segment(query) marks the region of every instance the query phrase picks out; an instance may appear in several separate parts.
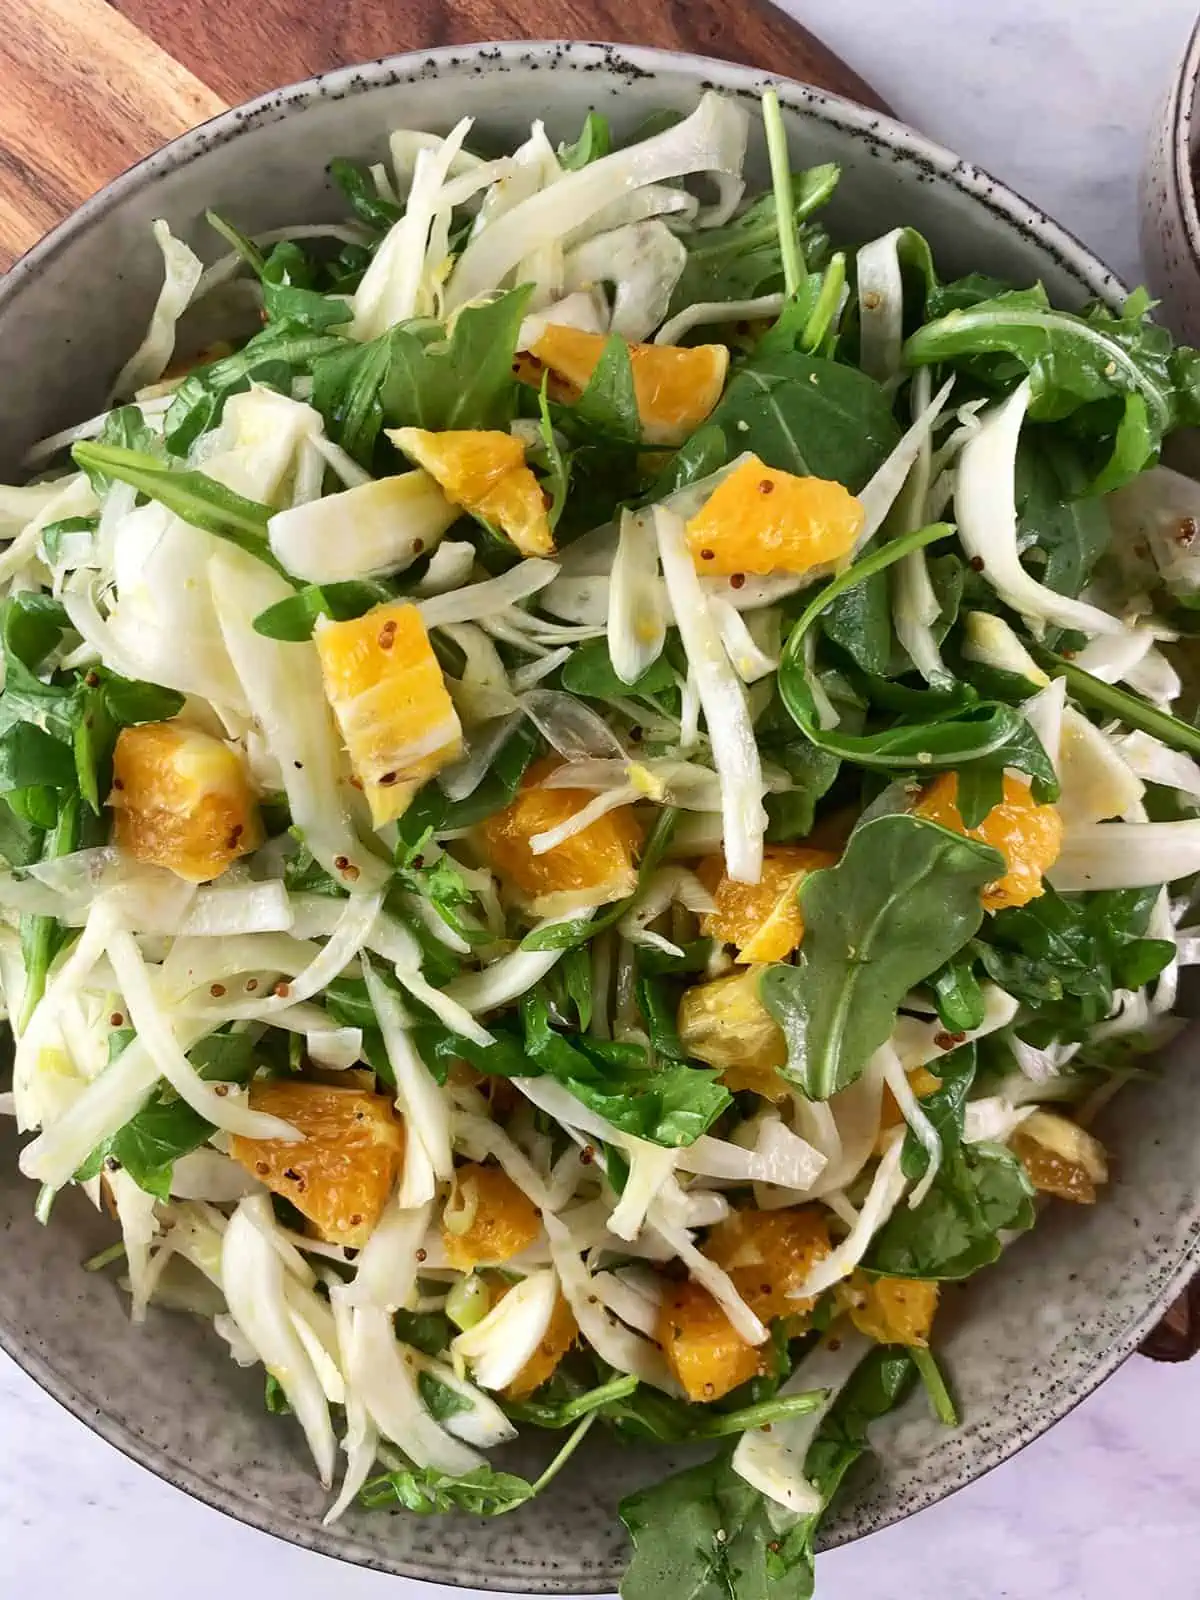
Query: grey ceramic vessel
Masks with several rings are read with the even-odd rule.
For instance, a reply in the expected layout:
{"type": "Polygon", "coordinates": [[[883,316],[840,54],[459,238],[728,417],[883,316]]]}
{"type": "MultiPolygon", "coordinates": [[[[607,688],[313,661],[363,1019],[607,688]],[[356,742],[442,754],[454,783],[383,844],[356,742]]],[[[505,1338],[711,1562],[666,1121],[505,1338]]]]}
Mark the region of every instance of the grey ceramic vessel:
{"type": "MultiPolygon", "coordinates": [[[[575,136],[585,109],[595,105],[628,134],[652,109],[692,107],[701,86],[713,85],[753,102],[766,81],[760,74],[701,58],[549,42],[440,50],[338,72],[261,99],[182,138],[119,179],[17,265],[0,288],[0,476],[12,474],[27,443],[100,407],[109,380],[139,336],[158,286],[159,260],[148,226],[159,215],[208,257],[216,252],[201,215],[211,205],[252,230],[342,214],[323,168],[333,154],[380,157],[389,128],[404,125],[443,130],[463,112],[475,115],[481,140],[509,148],[538,114],[554,137],[575,136]]],[[[112,1227],[76,1194],[63,1195],[47,1230],[33,1222],[31,1188],[17,1175],[11,1124],[0,1118],[0,1215],[4,1216],[0,1342],[50,1393],[119,1449],[207,1503],[297,1544],[394,1573],[466,1585],[535,1592],[594,1592],[614,1587],[628,1553],[614,1510],[621,1494],[662,1474],[665,1458],[614,1445],[581,1452],[542,1502],[495,1522],[353,1512],[332,1530],[297,1428],[263,1411],[261,1373],[239,1371],[218,1339],[187,1317],[153,1312],[143,1329],[130,1327],[123,1298],[106,1276],[83,1274],[78,1263],[112,1239],[112,1227]]],[[[931,1425],[919,1399],[879,1431],[880,1467],[855,1482],[828,1534],[833,1544],[860,1536],[928,1505],[997,1464],[1065,1413],[1123,1360],[1200,1257],[1200,1099],[1194,1053],[1182,1045],[1157,1085],[1130,1087],[1102,1130],[1114,1153],[1114,1182],[1094,1209],[1057,1207],[970,1289],[945,1295],[944,1349],[966,1421],[956,1433],[931,1425]]],[[[926,232],[947,275],[980,268],[1020,283],[1040,277],[1060,303],[1120,295],[1121,287],[1081,245],[1002,185],[905,128],[849,103],[787,82],[779,86],[797,162],[839,161],[846,172],[827,218],[849,242],[906,222],[926,232]]],[[[766,162],[757,136],[750,164],[762,179],[766,162]]]]}

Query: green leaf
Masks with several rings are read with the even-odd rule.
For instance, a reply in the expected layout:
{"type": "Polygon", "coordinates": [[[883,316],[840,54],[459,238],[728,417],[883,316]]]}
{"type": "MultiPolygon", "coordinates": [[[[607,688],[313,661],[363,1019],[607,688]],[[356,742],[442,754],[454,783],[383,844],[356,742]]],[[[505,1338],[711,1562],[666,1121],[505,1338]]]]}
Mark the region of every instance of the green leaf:
{"type": "MultiPolygon", "coordinates": [[[[162,440],[148,428],[138,405],[127,405],[110,412],[94,442],[103,447],[116,447],[140,452],[157,457],[161,456],[163,448],[162,440]]],[[[85,465],[84,470],[96,494],[102,497],[114,480],[113,475],[98,467],[85,465]]]]}
{"type": "Polygon", "coordinates": [[[736,443],[737,449],[755,452],[767,465],[796,474],[838,480],[853,492],[859,491],[898,443],[900,435],[887,394],[875,381],[857,369],[792,350],[754,359],[735,373],[707,423],[736,443]]]}
{"type": "MultiPolygon", "coordinates": [[[[785,289],[785,283],[776,200],[773,190],[760,196],[739,217],[719,228],[696,230],[686,237],[689,257],[671,299],[671,313],[698,302],[746,299],[785,289]]],[[[793,214],[801,256],[807,256],[810,264],[818,264],[827,240],[822,229],[802,226],[808,217],[828,200],[839,182],[840,169],[831,163],[791,174],[793,214]]]]}
{"type": "Polygon", "coordinates": [[[318,333],[349,323],[353,317],[353,306],[344,298],[327,295],[313,287],[311,266],[302,249],[293,241],[283,241],[276,245],[262,267],[261,274],[265,310],[269,321],[307,328],[318,333]]]}
{"type": "Polygon", "coordinates": [[[177,691],[142,681],[128,679],[106,670],[95,669],[101,680],[100,689],[108,713],[114,722],[122,726],[130,726],[171,719],[182,710],[186,697],[177,691]]]}
{"type": "Polygon", "coordinates": [[[318,358],[345,347],[345,341],[337,335],[317,334],[289,323],[272,323],[234,354],[192,370],[176,390],[165,420],[164,435],[167,450],[174,456],[185,456],[196,439],[219,424],[228,397],[249,387],[252,382],[267,385],[289,395],[293,378],[313,372],[318,358]]]}
{"type": "MultiPolygon", "coordinates": [[[[94,1151],[75,1176],[80,1181],[99,1173],[110,1161],[126,1171],[137,1185],[164,1202],[169,1198],[174,1161],[205,1144],[215,1130],[212,1125],[181,1100],[162,1088],[155,1090],[144,1106],[120,1129],[94,1151]]],[[[193,1066],[205,1081],[246,1083],[252,1075],[256,1066],[255,1041],[248,1035],[216,1034],[198,1042],[188,1054],[193,1066]]]]}
{"type": "Polygon", "coordinates": [[[586,387],[568,413],[575,428],[624,444],[636,445],[641,437],[641,427],[628,344],[618,335],[612,333],[607,340],[586,387]]]}
{"type": "Polygon", "coordinates": [[[533,1487],[529,1481],[510,1473],[498,1472],[487,1466],[483,1466],[457,1478],[431,1467],[398,1469],[369,1480],[361,1491],[360,1497],[364,1505],[374,1508],[398,1505],[420,1516],[460,1512],[476,1516],[491,1517],[512,1511],[532,1497],[533,1487]]]}
{"type": "MultiPolygon", "coordinates": [[[[23,1032],[44,993],[50,964],[68,936],[54,918],[25,914],[20,917],[20,945],[25,977],[20,1014],[16,1020],[18,1033],[23,1032]]],[[[56,821],[43,837],[42,860],[50,860],[72,853],[79,848],[82,816],[79,794],[66,794],[60,801],[56,821]]]]}
{"type": "Polygon", "coordinates": [[[75,765],[71,748],[29,722],[20,722],[6,729],[0,736],[0,793],[34,787],[57,789],[72,789],[75,784],[75,765]]]}
{"type": "Polygon", "coordinates": [[[425,785],[418,793],[400,821],[400,839],[408,845],[433,833],[471,827],[500,810],[512,800],[527,769],[542,747],[540,736],[532,724],[525,720],[518,725],[501,746],[485,778],[472,794],[459,801],[450,801],[434,781],[425,785]]]}
{"type": "Polygon", "coordinates": [[[551,1076],[584,1104],[622,1131],[666,1147],[688,1145],[705,1132],[732,1102],[728,1091],[718,1083],[714,1072],[677,1063],[651,1068],[642,1047],[559,1033],[551,1027],[545,997],[535,989],[521,998],[521,1011],[525,1034],[525,1054],[538,1072],[551,1076]]]}
{"type": "Polygon", "coordinates": [[[437,1356],[447,1349],[457,1331],[443,1312],[413,1312],[401,1310],[394,1314],[394,1322],[397,1336],[401,1341],[430,1356],[437,1356]]]}
{"type": "Polygon", "coordinates": [[[609,700],[634,696],[654,696],[676,687],[679,681],[679,674],[664,652],[633,684],[625,684],[617,675],[613,667],[606,639],[596,639],[577,646],[561,668],[561,683],[563,688],[571,693],[598,700],[609,700]]]}
{"type": "Polygon", "coordinates": [[[1056,428],[1030,428],[1021,437],[1017,461],[1016,491],[1019,514],[1018,539],[1023,561],[1046,586],[1061,594],[1077,597],[1087,583],[1096,564],[1111,542],[1111,528],[1104,499],[1088,495],[1087,473],[1077,447],[1056,428]]]}
{"type": "Polygon", "coordinates": [[[941,1167],[930,1191],[917,1208],[899,1207],[873,1241],[863,1265],[871,1271],[892,1276],[934,1280],[959,1280],[998,1259],[1006,1236],[1031,1228],[1035,1217],[1034,1190],[1019,1160],[1001,1146],[974,1144],[953,1151],[941,1167]]]}
{"type": "Polygon", "coordinates": [[[335,157],[329,163],[328,172],[351,206],[359,220],[381,235],[387,232],[403,214],[400,206],[380,195],[371,173],[366,167],[342,157],[335,157]]]}
{"type": "Polygon", "coordinates": [[[974,1031],[984,1020],[986,1002],[970,961],[951,960],[930,979],[940,1020],[950,1033],[974,1031]]]}
{"type": "Polygon", "coordinates": [[[1149,733],[1174,749],[1200,757],[1200,729],[1160,709],[1133,692],[1101,681],[1071,661],[1035,643],[1030,649],[1038,663],[1056,676],[1064,676],[1072,697],[1083,706],[1119,720],[1131,728],[1149,733]]]}
{"type": "Polygon", "coordinates": [[[978,891],[1004,871],[1000,853],[907,812],[879,816],[855,829],[838,866],[810,874],[799,890],[806,935],[795,966],[773,965],[762,975],[760,996],[788,1038],[789,1058],[786,1074],[812,1099],[824,1100],[857,1078],[871,1055],[890,1036],[899,1004],[907,993],[962,948],[979,927],[983,913],[978,891]]]}
{"type": "Polygon", "coordinates": [[[440,1422],[473,1409],[471,1401],[429,1372],[421,1371],[418,1375],[418,1389],[426,1409],[436,1421],[440,1422]]]}
{"type": "Polygon", "coordinates": [[[254,630],[267,637],[286,642],[302,642],[312,637],[318,619],[324,616],[336,621],[352,620],[365,614],[377,605],[389,602],[396,597],[387,584],[367,579],[359,579],[318,585],[310,584],[259,613],[254,620],[254,630]]]}
{"type": "Polygon", "coordinates": [[[194,526],[207,531],[231,543],[265,563],[295,587],[296,582],[276,560],[267,544],[267,524],[273,510],[264,504],[247,499],[196,469],[175,467],[140,452],[84,441],[73,446],[73,455],[78,465],[98,469],[132,486],[194,526]]]}
{"type": "Polygon", "coordinates": [[[44,526],[40,535],[41,546],[48,564],[54,566],[59,562],[66,540],[72,535],[83,533],[94,535],[99,528],[99,519],[95,516],[75,516],[57,520],[44,526]]]}
{"type": "Polygon", "coordinates": [[[384,337],[394,342],[380,394],[384,418],[393,427],[414,426],[432,430],[505,428],[514,413],[518,386],[512,368],[518,335],[532,288],[525,284],[488,303],[464,307],[456,317],[448,339],[439,327],[431,340],[411,336],[404,327],[393,329],[384,337]]]}
{"type": "Polygon", "coordinates": [[[1071,420],[1073,431],[1108,450],[1091,485],[1093,493],[1110,492],[1154,462],[1165,434],[1188,416],[1193,397],[1188,379],[1194,352],[1174,349],[1168,331],[1152,323],[1136,303],[1119,316],[1098,305],[1082,316],[1051,308],[1040,290],[1010,291],[952,312],[917,330],[904,345],[904,361],[909,366],[971,360],[972,369],[1004,387],[1010,386],[1014,367],[1029,374],[1032,384],[1031,420],[1071,420]]]}
{"type": "Polygon", "coordinates": [[[511,1420],[550,1430],[557,1430],[571,1425],[593,1410],[599,1410],[603,1413],[616,1402],[628,1399],[638,1388],[638,1379],[631,1375],[618,1375],[609,1381],[591,1389],[561,1400],[538,1399],[536,1395],[529,1400],[507,1403],[505,1409],[511,1420]]]}
{"type": "MultiPolygon", "coordinates": [[[[932,1069],[940,1080],[940,1088],[921,1098],[921,1108],[941,1139],[942,1160],[948,1160],[961,1144],[967,1097],[976,1077],[976,1051],[974,1043],[968,1043],[939,1058],[932,1069]]],[[[928,1153],[910,1128],[906,1135],[901,1167],[905,1175],[914,1181],[925,1175],[929,1160],[928,1153]]]]}
{"type": "Polygon", "coordinates": [[[611,128],[608,119],[602,114],[591,109],[586,115],[579,139],[570,144],[560,144],[558,148],[559,165],[566,171],[576,171],[608,155],[612,148],[611,128]]]}
{"type": "Polygon", "coordinates": [[[548,397],[549,373],[544,373],[538,396],[540,445],[526,450],[527,461],[544,474],[541,484],[544,493],[550,494],[550,503],[547,514],[551,529],[556,529],[565,509],[570,488],[573,463],[573,453],[561,449],[553,426],[548,397]]]}

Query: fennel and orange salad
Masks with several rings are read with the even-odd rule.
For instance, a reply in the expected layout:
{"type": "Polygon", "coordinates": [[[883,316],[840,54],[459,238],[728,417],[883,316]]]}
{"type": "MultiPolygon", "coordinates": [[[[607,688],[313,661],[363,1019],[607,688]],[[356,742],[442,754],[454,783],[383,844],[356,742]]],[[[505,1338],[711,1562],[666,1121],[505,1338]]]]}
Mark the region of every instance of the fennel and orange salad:
{"type": "Polygon", "coordinates": [[[714,92],[620,144],[595,112],[573,144],[554,144],[539,121],[512,155],[476,154],[468,118],[444,137],[400,130],[378,166],[332,162],[349,216],[254,236],[254,218],[213,215],[209,266],[161,221],[162,293],[103,413],[32,448],[28,483],[1,490],[0,977],[14,1048],[9,1111],[43,1222],[68,1184],[110,1209],[121,1236],[101,1257],[142,1320],[153,1304],[206,1318],[309,1448],[335,1520],[352,1504],[499,1515],[532,1500],[592,1432],[707,1448],[696,1465],[621,1503],[634,1545],[625,1596],[808,1596],[818,1525],[875,1420],[908,1396],[952,1426],[956,1399],[937,1358],[939,1289],[988,1265],[1038,1216],[1040,1194],[1091,1204],[1108,1176],[1092,1116],[1171,1032],[1180,969],[1200,958],[1188,904],[1200,861],[1200,743],[1178,667],[1200,603],[1197,490],[1156,463],[1166,434],[1200,418],[1200,361],[1153,324],[1144,295],[1069,312],[985,274],[943,281],[924,238],[902,227],[860,245],[831,238],[821,216],[841,177],[833,165],[793,171],[775,97],[762,102],[770,188],[747,190],[748,111],[714,92]],[[189,330],[220,307],[255,330],[189,355],[189,330]],[[539,1477],[507,1471],[503,1446],[523,1431],[548,1441],[539,1477]]]}

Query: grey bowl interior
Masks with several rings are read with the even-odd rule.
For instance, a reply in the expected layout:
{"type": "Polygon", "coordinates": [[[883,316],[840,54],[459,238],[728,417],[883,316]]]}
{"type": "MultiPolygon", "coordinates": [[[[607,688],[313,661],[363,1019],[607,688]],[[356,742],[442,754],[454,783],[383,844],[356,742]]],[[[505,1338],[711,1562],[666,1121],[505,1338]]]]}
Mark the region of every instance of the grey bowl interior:
{"type": "MultiPolygon", "coordinates": [[[[345,71],[265,98],[184,137],[116,182],[17,266],[0,288],[0,344],[9,381],[0,390],[0,473],[12,474],[27,443],[100,407],[110,377],[138,338],[158,287],[159,261],[148,226],[159,215],[210,258],[218,252],[201,216],[212,205],[252,230],[342,214],[323,167],[332,154],[379,157],[394,125],[442,129],[463,112],[476,115],[483,140],[508,147],[539,114],[553,137],[574,136],[586,107],[600,107],[627,133],[652,109],[691,106],[702,84],[753,98],[765,79],[714,61],[598,46],[541,44],[438,51],[345,71]]],[[[0,1343],[49,1391],[117,1447],[210,1504],[298,1544],[395,1573],[476,1586],[542,1592],[589,1592],[613,1587],[627,1555],[613,1507],[622,1493],[666,1469],[662,1457],[604,1445],[580,1454],[543,1502],[496,1522],[352,1512],[334,1529],[321,1528],[325,1499],[311,1474],[298,1429],[264,1413],[260,1374],[236,1369],[219,1340],[188,1318],[154,1312],[142,1330],[130,1327],[121,1295],[106,1276],[83,1274],[78,1264],[113,1235],[77,1193],[62,1196],[48,1230],[33,1222],[31,1187],[16,1173],[16,1145],[6,1118],[0,1133],[0,1190],[7,1269],[0,1284],[0,1343]]],[[[1157,1084],[1131,1087],[1112,1108],[1105,1134],[1115,1154],[1115,1178],[1102,1204],[1088,1210],[1057,1207],[968,1291],[946,1295],[947,1357],[966,1420],[955,1434],[931,1425],[919,1401],[880,1430],[881,1466],[846,1500],[829,1536],[837,1543],[893,1522],[986,1471],[1062,1415],[1125,1357],[1200,1251],[1200,1205],[1195,1184],[1200,1128],[1194,1052],[1182,1043],[1157,1084]]],[[[885,118],[792,84],[780,85],[797,161],[839,160],[846,172],[828,218],[850,242],[908,222],[928,234],[947,275],[979,268],[1019,282],[1040,277],[1063,304],[1121,289],[1080,245],[996,182],[885,118]]],[[[760,141],[751,165],[765,169],[760,141]]]]}

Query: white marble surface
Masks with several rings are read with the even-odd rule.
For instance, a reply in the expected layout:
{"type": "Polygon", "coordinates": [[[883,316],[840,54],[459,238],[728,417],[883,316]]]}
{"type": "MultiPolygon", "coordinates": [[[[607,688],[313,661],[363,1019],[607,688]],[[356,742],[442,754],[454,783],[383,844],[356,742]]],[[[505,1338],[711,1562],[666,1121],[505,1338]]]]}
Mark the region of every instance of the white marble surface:
{"type": "MultiPolygon", "coordinates": [[[[1193,0],[902,0],[789,0],[792,9],[877,85],[902,116],[1013,184],[1087,240],[1129,281],[1138,279],[1134,190],[1146,129],[1191,25],[1193,0]]],[[[1021,1456],[949,1501],[820,1563],[819,1600],[1116,1600],[1158,1592],[1185,1600],[1200,1592],[1200,1368],[1158,1368],[1136,1357],[1107,1386],[1021,1456]]],[[[383,1596],[451,1593],[347,1568],[270,1540],[186,1499],[91,1436],[0,1355],[0,1594],[24,1600],[59,1600],[100,1583],[129,1600],[202,1600],[249,1587],[293,1600],[382,1600],[383,1596]]]]}

